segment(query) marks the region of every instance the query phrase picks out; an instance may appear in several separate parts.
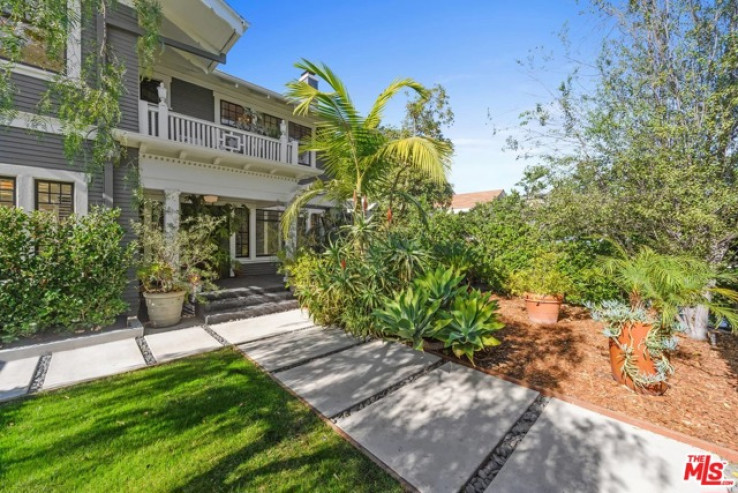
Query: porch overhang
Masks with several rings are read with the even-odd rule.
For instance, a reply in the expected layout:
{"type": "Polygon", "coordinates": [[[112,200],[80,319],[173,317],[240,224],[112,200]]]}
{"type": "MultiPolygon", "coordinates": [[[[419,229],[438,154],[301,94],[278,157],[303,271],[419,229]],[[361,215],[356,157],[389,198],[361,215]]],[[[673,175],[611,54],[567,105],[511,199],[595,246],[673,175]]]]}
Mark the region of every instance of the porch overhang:
{"type": "Polygon", "coordinates": [[[268,176],[276,176],[299,180],[318,176],[322,174],[322,170],[305,165],[283,163],[275,161],[246,156],[233,152],[208,148],[186,143],[171,141],[134,132],[116,130],[115,135],[122,146],[138,148],[141,153],[154,154],[167,158],[186,160],[211,165],[262,174],[268,176]]]}
{"type": "MultiPolygon", "coordinates": [[[[163,2],[162,7],[163,16],[174,24],[202,49],[206,51],[225,55],[245,32],[249,26],[248,22],[237,13],[223,0],[179,0],[175,2],[163,2]]],[[[211,71],[217,66],[218,62],[191,55],[186,52],[182,54],[192,63],[207,72],[211,71]]]]}

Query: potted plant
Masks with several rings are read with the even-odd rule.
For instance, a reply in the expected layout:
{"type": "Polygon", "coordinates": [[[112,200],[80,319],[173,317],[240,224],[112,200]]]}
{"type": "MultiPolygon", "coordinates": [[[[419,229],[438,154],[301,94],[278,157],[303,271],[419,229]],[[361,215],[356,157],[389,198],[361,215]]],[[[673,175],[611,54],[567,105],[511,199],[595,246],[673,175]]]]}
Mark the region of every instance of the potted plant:
{"type": "Polygon", "coordinates": [[[552,325],[557,323],[559,317],[560,309],[566,294],[571,292],[574,286],[570,278],[558,268],[559,255],[552,253],[545,253],[534,258],[529,268],[516,271],[512,273],[508,281],[508,287],[511,293],[524,298],[529,319],[535,323],[546,325],[552,325]]]}
{"type": "Polygon", "coordinates": [[[223,219],[206,216],[197,216],[182,221],[176,232],[165,233],[159,225],[159,221],[155,220],[134,224],[134,230],[138,236],[142,252],[137,272],[146,304],[150,322],[156,328],[167,327],[177,324],[180,320],[185,297],[188,292],[194,295],[201,289],[211,287],[211,279],[217,278],[218,248],[210,239],[213,232],[223,219]]]}
{"type": "Polygon", "coordinates": [[[738,299],[738,293],[728,289],[714,287],[716,282],[726,278],[705,262],[698,259],[658,254],[647,248],[642,248],[635,256],[608,260],[605,265],[604,273],[610,276],[627,296],[628,302],[616,301],[605,302],[597,306],[589,305],[593,318],[604,322],[606,326],[603,333],[608,337],[611,367],[614,379],[641,394],[662,395],[667,389],[667,379],[674,372],[668,355],[677,348],[678,341],[676,333],[686,328],[680,316],[684,308],[702,305],[717,316],[736,321],[737,315],[733,310],[713,300],[713,296],[717,294],[734,301],[738,299]]]}

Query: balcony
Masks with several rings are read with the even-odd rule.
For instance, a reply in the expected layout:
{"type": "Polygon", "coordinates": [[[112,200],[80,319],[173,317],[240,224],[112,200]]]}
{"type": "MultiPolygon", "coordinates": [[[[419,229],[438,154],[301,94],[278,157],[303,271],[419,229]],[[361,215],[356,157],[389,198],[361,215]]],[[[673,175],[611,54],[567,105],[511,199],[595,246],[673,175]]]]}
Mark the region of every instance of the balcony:
{"type": "Polygon", "coordinates": [[[283,125],[281,138],[277,139],[218,124],[169,111],[166,104],[153,104],[146,101],[139,101],[139,132],[143,135],[199,148],[230,154],[259,162],[271,162],[311,168],[316,168],[315,154],[311,152],[298,153],[299,142],[288,140],[285,124],[283,125]]]}

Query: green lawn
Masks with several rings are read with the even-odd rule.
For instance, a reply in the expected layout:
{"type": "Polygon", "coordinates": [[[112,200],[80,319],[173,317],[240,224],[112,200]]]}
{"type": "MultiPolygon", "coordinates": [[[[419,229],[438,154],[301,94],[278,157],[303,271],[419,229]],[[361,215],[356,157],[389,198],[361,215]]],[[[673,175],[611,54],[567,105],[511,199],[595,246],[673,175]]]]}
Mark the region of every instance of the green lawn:
{"type": "Polygon", "coordinates": [[[108,493],[114,491],[347,491],[356,492],[401,491],[398,483],[334,432],[305,406],[287,393],[235,351],[224,350],[218,352],[10,403],[0,406],[0,491],[91,491],[108,493]]]}

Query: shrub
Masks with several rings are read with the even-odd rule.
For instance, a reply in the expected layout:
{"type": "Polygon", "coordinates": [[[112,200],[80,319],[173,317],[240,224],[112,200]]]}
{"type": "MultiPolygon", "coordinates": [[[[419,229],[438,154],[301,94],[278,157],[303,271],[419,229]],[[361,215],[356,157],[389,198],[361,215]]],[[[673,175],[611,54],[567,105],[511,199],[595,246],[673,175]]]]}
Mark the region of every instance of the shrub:
{"type": "Polygon", "coordinates": [[[569,276],[562,272],[559,266],[559,256],[550,252],[539,255],[531,262],[530,267],[513,272],[510,276],[508,282],[507,287],[510,292],[516,295],[523,295],[527,293],[542,295],[557,296],[562,296],[573,291],[574,285],[569,276]]]}
{"type": "Polygon", "coordinates": [[[134,224],[133,228],[139,239],[142,251],[137,274],[141,281],[143,290],[149,293],[162,293],[187,290],[194,286],[211,288],[213,279],[217,278],[220,260],[218,244],[212,241],[216,232],[223,224],[226,218],[207,215],[200,215],[182,220],[176,233],[167,233],[160,227],[158,219],[134,224]]]}
{"type": "Polygon", "coordinates": [[[87,216],[74,216],[60,223],[50,214],[37,211],[29,213],[13,208],[0,208],[0,336],[4,342],[50,330],[69,330],[84,329],[111,324],[127,307],[121,296],[128,281],[127,270],[130,265],[134,247],[123,245],[124,231],[118,222],[119,210],[93,209],[87,216]]]}

